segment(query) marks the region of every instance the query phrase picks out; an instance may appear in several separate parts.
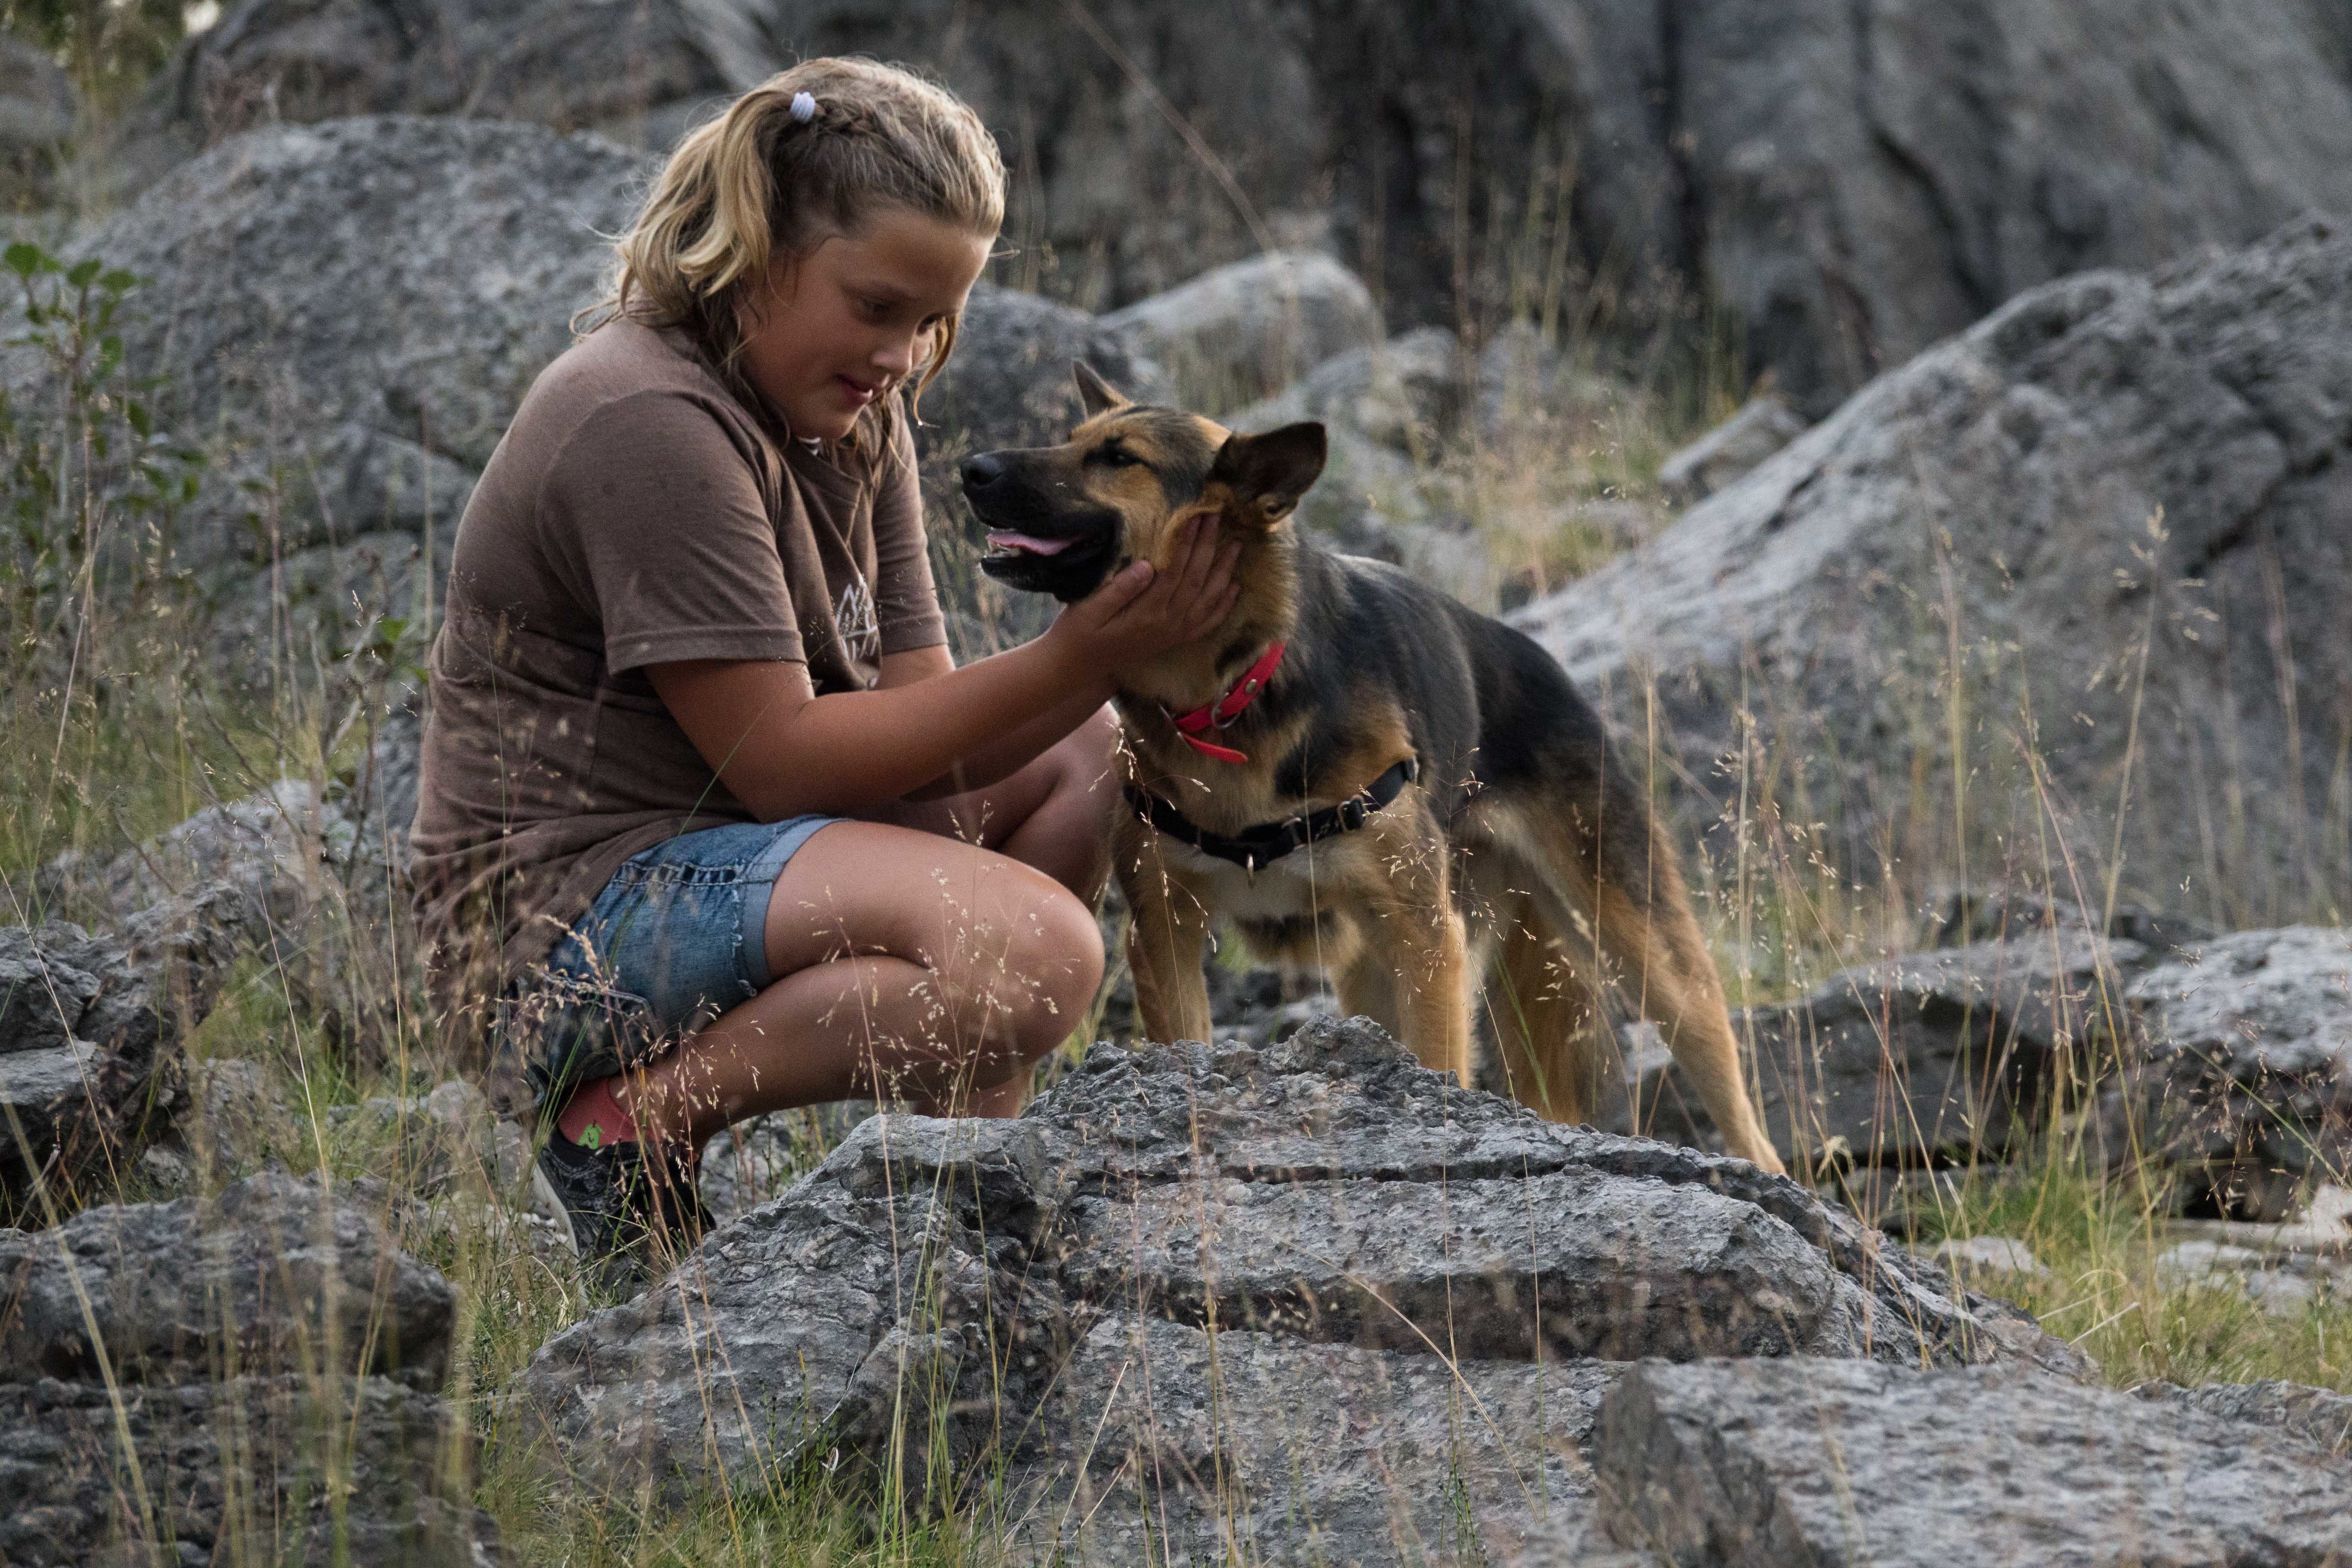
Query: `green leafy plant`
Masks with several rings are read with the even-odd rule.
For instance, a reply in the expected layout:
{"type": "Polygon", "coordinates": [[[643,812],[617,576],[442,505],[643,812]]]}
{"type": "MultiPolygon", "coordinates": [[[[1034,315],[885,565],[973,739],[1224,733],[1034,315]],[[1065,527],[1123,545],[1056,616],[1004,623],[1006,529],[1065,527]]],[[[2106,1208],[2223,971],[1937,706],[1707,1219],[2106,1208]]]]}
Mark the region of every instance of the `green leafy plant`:
{"type": "Polygon", "coordinates": [[[204,454],[159,426],[150,399],[153,384],[127,373],[117,318],[140,279],[95,258],[68,264],[31,242],[19,241],[0,251],[0,263],[18,297],[7,349],[28,361],[34,374],[0,392],[0,514],[6,530],[0,550],[0,659],[14,675],[59,658],[69,671],[99,595],[119,585],[135,611],[186,586],[172,564],[173,524],[195,494],[204,454]],[[110,564],[122,569],[120,585],[100,581],[110,564]]]}

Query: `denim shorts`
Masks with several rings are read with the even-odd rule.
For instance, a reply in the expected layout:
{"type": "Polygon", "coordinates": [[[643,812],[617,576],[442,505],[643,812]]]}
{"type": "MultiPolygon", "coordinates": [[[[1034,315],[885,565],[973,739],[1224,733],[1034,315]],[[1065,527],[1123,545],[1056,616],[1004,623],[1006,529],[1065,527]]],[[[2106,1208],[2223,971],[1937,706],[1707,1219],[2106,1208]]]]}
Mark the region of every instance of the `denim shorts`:
{"type": "Polygon", "coordinates": [[[805,815],[770,824],[737,824],[682,834],[624,861],[591,908],[552,948],[544,963],[509,986],[499,1007],[499,1048],[506,1068],[520,1072],[542,1109],[561,1100],[573,1086],[644,1064],[680,1037],[767,988],[764,924],[774,883],[785,863],[819,830],[841,818],[805,815]]]}

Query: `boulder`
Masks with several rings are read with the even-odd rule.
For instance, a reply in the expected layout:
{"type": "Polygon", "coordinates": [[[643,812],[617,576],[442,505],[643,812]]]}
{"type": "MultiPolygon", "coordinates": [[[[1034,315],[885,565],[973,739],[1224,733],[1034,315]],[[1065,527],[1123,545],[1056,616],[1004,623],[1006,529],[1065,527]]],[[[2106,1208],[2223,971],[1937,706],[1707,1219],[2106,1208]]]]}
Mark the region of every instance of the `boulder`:
{"type": "Polygon", "coordinates": [[[117,941],[95,937],[70,922],[52,921],[37,928],[0,928],[0,1215],[18,1224],[39,1215],[44,1203],[72,1207],[76,1181],[84,1171],[135,1145],[179,1108],[186,1098],[176,1051],[177,1026],[169,993],[156,984],[159,973],[117,941]]]}
{"type": "Polygon", "coordinates": [[[130,914],[113,932],[98,935],[61,920],[29,928],[0,928],[0,1220],[18,1226],[47,1223],[83,1205],[96,1190],[109,1190],[149,1140],[168,1128],[191,1103],[181,1041],[210,1011],[228,969],[247,951],[275,939],[272,910],[236,883],[216,880],[130,914]]]}
{"type": "Polygon", "coordinates": [[[2012,1238],[1995,1236],[1980,1236],[1945,1241],[1931,1251],[1931,1258],[1957,1278],[1969,1278],[1986,1272],[2030,1276],[2045,1279],[2053,1278],[2051,1270],[2038,1259],[2027,1246],[2012,1238]]]}
{"type": "Polygon", "coordinates": [[[531,380],[571,340],[571,317],[597,300],[610,252],[604,237],[627,225],[648,172],[644,156],[590,135],[560,135],[536,126],[391,115],[260,131],[227,142],[174,174],[85,237],[79,250],[148,279],[122,314],[125,362],[168,383],[181,435],[226,447],[203,499],[181,525],[181,563],[218,582],[273,560],[303,562],[326,594],[341,554],[373,545],[408,563],[396,576],[403,614],[425,540],[444,550],[472,485],[531,380]]]}
{"type": "Polygon", "coordinates": [[[2140,1400],[2125,1392],[2074,1385],[2023,1368],[1919,1369],[1871,1361],[1794,1359],[1636,1365],[1602,1402],[1593,1439],[1595,1481],[1606,1526],[1621,1544],[1642,1547],[1675,1564],[1777,1568],[1794,1563],[1889,1567],[1971,1562],[2168,1568],[2225,1563],[2268,1568],[2352,1563],[2352,1482],[2338,1459],[2298,1432],[2220,1412],[2198,1400],[2140,1400]]]}
{"type": "Polygon", "coordinates": [[[1464,5],[1324,8],[1305,50],[1327,133],[1338,253],[1374,279],[1391,323],[1490,321],[1523,307],[1549,247],[1581,263],[1609,328],[1649,327],[1696,296],[1720,302],[1757,369],[1772,368],[1801,415],[1819,418],[1849,392],[2029,288],[2090,267],[2147,268],[2212,243],[2246,244],[2305,210],[2352,207],[2352,77],[2335,10],[2305,0],[2263,0],[2221,10],[2185,10],[2153,0],[2099,0],[2054,11],[2032,0],[1979,0],[1961,12],[1919,0],[1856,6],[1808,0],[1765,14],[1737,1],[1478,0],[1464,5]]]}
{"type": "Polygon", "coordinates": [[[726,1225],[786,1192],[862,1123],[883,1109],[874,1101],[856,1100],[825,1103],[790,1110],[771,1112],[733,1124],[706,1143],[699,1168],[698,1192],[716,1222],[726,1225]]]}
{"type": "Polygon", "coordinates": [[[118,855],[93,874],[84,870],[79,858],[53,866],[48,878],[53,889],[70,893],[93,892],[121,915],[147,908],[207,883],[226,883],[282,919],[319,896],[320,881],[352,858],[358,832],[342,803],[304,780],[284,779],[268,791],[206,809],[118,855]]]}
{"type": "Polygon", "coordinates": [[[2137,1156],[2178,1171],[2187,1184],[2182,1198],[2191,1209],[2262,1221],[2280,1221],[2297,1209],[2315,1184],[2340,1175],[2352,1151],[2352,936],[2340,930],[2293,927],[2232,933],[2191,949],[2135,980],[2126,994],[2143,1043],[2142,1056],[2104,1103],[2102,1120],[2111,1160],[2137,1156]]]}
{"type": "Polygon", "coordinates": [[[1160,365],[1187,407],[1213,416],[1281,390],[1307,370],[1349,351],[1377,344],[1383,339],[1380,313],[1362,280],[1332,258],[1313,251],[1276,251],[1220,267],[1103,317],[1102,326],[1160,365]]]}
{"type": "Polygon", "coordinates": [[[844,53],[908,62],[936,74],[971,100],[998,136],[1012,167],[1013,279],[1091,309],[1139,299],[1279,241],[1315,233],[1325,132],[1312,110],[1302,17],[1269,0],[1240,0],[1172,13],[1142,0],[1096,8],[1108,50],[1046,0],[996,5],[980,26],[937,0],[888,8],[841,0],[780,5],[770,0],[639,0],[620,10],[548,0],[506,5],[494,0],[244,0],[185,46],[140,104],[127,180],[145,181],[220,137],[263,124],[393,111],[499,116],[599,131],[658,151],[719,100],[797,58],[844,53]],[[1187,133],[1213,151],[1206,161],[1192,152],[1187,133]]]}
{"type": "MultiPolygon", "coordinates": [[[[1509,1411],[1537,1409],[1538,1385],[1592,1390],[1598,1356],[1822,1353],[1940,1365],[2034,1361],[2074,1372],[2084,1363],[2015,1310],[1969,1293],[1785,1179],[1685,1149],[1559,1126],[1423,1068],[1367,1020],[1314,1020],[1278,1045],[1101,1047],[1013,1122],[874,1116],[789,1193],[723,1227],[641,1299],[593,1315],[548,1342],[505,1392],[505,1415],[582,1487],[675,1489],[687,1475],[768,1473],[811,1453],[898,1466],[909,1488],[952,1485],[992,1456],[1017,1459],[1053,1514],[1086,1479],[1090,1433],[1134,1419],[1112,1403],[1129,1334],[1197,1358],[1210,1335],[1241,1333],[1267,1412],[1356,1407],[1388,1380],[1408,1388],[1415,1435],[1433,1432],[1449,1364],[1509,1411]]],[[[1293,1492],[1280,1472],[1280,1429],[1267,1426],[1248,1461],[1268,1521],[1295,1503],[1366,1520],[1368,1464],[1340,1455],[1293,1492]]],[[[1545,1429],[1511,1425],[1476,1463],[1486,1502],[1508,1455],[1552,1451],[1545,1429]]],[[[1424,1464],[1397,1504],[1402,1515],[1432,1521],[1444,1478],[1424,1464]]],[[[1133,1499],[1101,1517],[1112,1543],[1125,1541],[1133,1499]]]]}
{"type": "Polygon", "coordinates": [[[2145,963],[2155,963],[2222,934],[2215,926],[2177,911],[2118,900],[2104,917],[2072,900],[2014,884],[1996,884],[1986,889],[1950,888],[1930,889],[1924,910],[1929,946],[1966,946],[1987,942],[2048,939],[2054,931],[2098,936],[2137,944],[2145,963]]]}
{"type": "Polygon", "coordinates": [[[2323,908],[2352,881],[2343,793],[2330,782],[2339,736],[2352,727],[2352,554],[2340,524],[2352,499],[2352,236],[2313,221],[2238,253],[2207,255],[2156,276],[2092,273],[2037,289],[1874,384],[1774,458],[1635,551],[1515,616],[1638,734],[1654,734],[1699,796],[1739,789],[1722,762],[1801,812],[1836,863],[1873,877],[1890,850],[1913,868],[1943,854],[1958,812],[1980,865],[2059,835],[2093,868],[2120,847],[2126,895],[2189,886],[2235,924],[2246,910],[2323,908]]]}
{"type": "Polygon", "coordinates": [[[2305,1254],[2252,1249],[2210,1240],[2189,1240],[2168,1247],[2152,1260],[2153,1276],[2168,1289],[2200,1289],[2241,1292],[2266,1312],[2289,1319],[2304,1319],[2315,1304],[2326,1300],[2331,1304],[2350,1293],[2341,1268],[2322,1258],[2305,1254]]]}
{"type": "Polygon", "coordinates": [[[1008,1477],[1009,1555],[1015,1563],[1087,1564],[1238,1561],[1286,1564],[1492,1561],[1539,1535],[1562,1552],[1547,1562],[1587,1563],[1598,1541],[1591,1471],[1583,1458],[1601,1399],[1623,1370],[1614,1363],[1447,1362],[1438,1356],[1306,1342],[1277,1334],[1109,1316],[1076,1350],[1045,1410],[1047,1442],[1068,1451],[1020,1463],[1008,1477]],[[1564,1551],[1570,1530],[1582,1551],[1564,1551]]]}
{"type": "MultiPolygon", "coordinates": [[[[2022,1146],[2057,1108],[2060,1091],[2113,1057],[2115,1007],[2124,979],[2147,955],[2137,944],[2069,931],[1927,952],[1843,971],[1798,1001],[1745,1010],[1734,1025],[1754,1046],[1753,1082],[1769,1135],[1794,1168],[1909,1166],[2001,1158],[2022,1146]]],[[[1715,1131],[1677,1066],[1662,1052],[1644,1056],[1635,1096],[1642,1125],[1685,1141],[1706,1141],[1715,1131]]]]}
{"type": "Polygon", "coordinates": [[[1659,488],[1669,501],[1686,506],[1725,489],[1801,435],[1807,425],[1776,391],[1765,391],[1749,399],[1729,419],[1672,454],[1659,468],[1659,488]]]}
{"type": "Polygon", "coordinates": [[[1688,0],[1675,6],[1676,132],[1689,139],[1681,196],[1705,215],[1705,279],[1745,331],[1750,356],[1775,368],[1799,411],[1818,418],[1853,390],[2037,284],[2093,268],[2147,268],[2210,244],[2246,245],[2306,210],[2352,210],[2352,71],[2323,44],[2319,7],[2303,0],[2268,0],[2192,13],[2152,0],[2107,0],[2054,9],[2028,0],[1988,0],[1961,13],[1927,0],[1901,0],[1865,10],[1814,0],[1767,19],[1727,0],[1688,0]]]}
{"type": "Polygon", "coordinates": [[[174,1544],[184,1561],[265,1559],[308,1564],[357,1562],[483,1568],[498,1560],[494,1526],[470,1504],[470,1444],[460,1421],[434,1393],[447,1373],[455,1300],[446,1281],[395,1247],[379,1215],[352,1195],[273,1174],[232,1184],[215,1200],[95,1207],[43,1234],[0,1230],[1,1466],[10,1478],[10,1507],[0,1517],[0,1558],[30,1568],[150,1562],[174,1544]]]}

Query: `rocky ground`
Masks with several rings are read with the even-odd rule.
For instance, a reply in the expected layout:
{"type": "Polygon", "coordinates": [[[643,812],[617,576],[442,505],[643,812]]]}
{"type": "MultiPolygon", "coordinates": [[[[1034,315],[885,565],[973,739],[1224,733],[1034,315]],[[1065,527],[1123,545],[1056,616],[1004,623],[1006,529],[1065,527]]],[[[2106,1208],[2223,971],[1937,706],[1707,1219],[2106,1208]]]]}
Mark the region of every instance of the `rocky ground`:
{"type": "MultiPolygon", "coordinates": [[[[1948,1247],[1948,1269],[1795,1184],[1713,1154],[1545,1121],[1423,1068],[1369,1023],[1318,1019],[1271,1046],[1098,1047],[1016,1121],[870,1116],[782,1195],[730,1220],[664,1280],[553,1335],[497,1397],[488,1426],[559,1497],[696,1500],[803,1470],[879,1482],[915,1509],[958,1508],[990,1561],[1112,1563],[1237,1552],[1262,1562],[1720,1563],[1944,1562],[1963,1529],[1982,1563],[2324,1563],[2352,1560],[2344,1508],[2352,1399],[2279,1383],[2101,1388],[2083,1354],[1965,1281],[1987,1265],[2014,1276],[2032,1260],[1948,1247]]],[[[430,1236],[414,1204],[380,1187],[259,1175],[198,1200],[92,1207],[55,1230],[0,1233],[17,1431],[1,1446],[23,1501],[0,1537],[12,1563],[68,1564],[163,1536],[207,1553],[272,1538],[296,1559],[481,1564],[499,1560],[495,1530],[464,1501],[472,1446],[436,1395],[450,1372],[451,1289],[391,1238],[430,1236]],[[106,1483],[135,1454],[145,1491],[106,1483]]],[[[446,1110],[361,1110],[467,1125],[481,1104],[454,1093],[446,1110]]]]}

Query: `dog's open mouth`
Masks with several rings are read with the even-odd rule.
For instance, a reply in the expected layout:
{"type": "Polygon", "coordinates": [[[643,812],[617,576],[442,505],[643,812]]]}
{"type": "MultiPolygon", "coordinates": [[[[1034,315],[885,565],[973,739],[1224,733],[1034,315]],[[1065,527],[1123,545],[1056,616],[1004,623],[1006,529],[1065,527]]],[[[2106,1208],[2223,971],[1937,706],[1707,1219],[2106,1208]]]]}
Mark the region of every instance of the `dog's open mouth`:
{"type": "MultiPolygon", "coordinates": [[[[1101,584],[1111,566],[1110,557],[1120,531],[1114,521],[1084,519],[1081,532],[1041,531],[1037,522],[1025,527],[1004,526],[1006,520],[982,519],[987,548],[979,563],[985,574],[1014,590],[1048,594],[1067,603],[1085,596],[1101,584]]],[[[1054,521],[1066,526],[1069,520],[1057,518],[1054,521]]]]}
{"type": "Polygon", "coordinates": [[[984,534],[987,547],[978,564],[987,575],[1014,590],[1050,595],[1066,603],[1084,597],[1099,586],[1113,566],[1124,531],[1122,516],[1113,509],[1076,500],[1065,483],[1036,473],[1036,452],[979,453],[963,460],[962,476],[966,500],[984,534]]]}
{"type": "Polygon", "coordinates": [[[1009,559],[1023,555],[1051,556],[1060,554],[1079,542],[1071,538],[1048,539],[1013,531],[991,531],[985,536],[992,559],[1009,559]]]}

